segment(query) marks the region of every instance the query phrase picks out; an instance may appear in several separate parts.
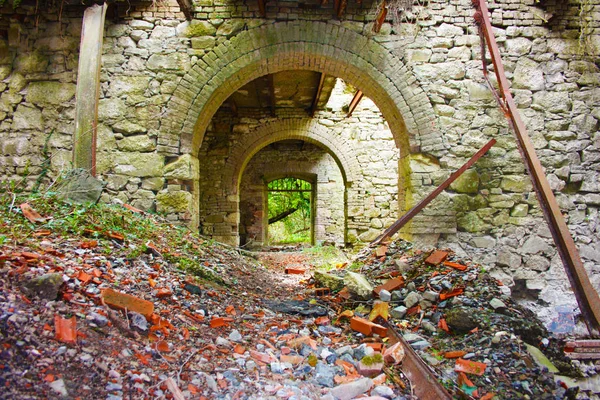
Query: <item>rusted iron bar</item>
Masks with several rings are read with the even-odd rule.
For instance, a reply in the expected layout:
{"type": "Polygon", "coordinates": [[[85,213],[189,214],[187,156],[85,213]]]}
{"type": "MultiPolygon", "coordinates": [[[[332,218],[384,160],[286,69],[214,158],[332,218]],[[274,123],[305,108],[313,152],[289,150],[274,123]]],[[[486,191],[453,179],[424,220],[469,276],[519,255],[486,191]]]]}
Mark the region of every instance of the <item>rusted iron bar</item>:
{"type": "Polygon", "coordinates": [[[75,125],[73,137],[73,164],[75,168],[82,168],[88,170],[94,177],[96,173],[96,151],[99,95],[100,91],[100,73],[105,17],[108,3],[101,5],[94,4],[84,11],[81,36],[76,91],[75,125]]]}
{"type": "Polygon", "coordinates": [[[322,73],[320,73],[320,77],[318,86],[314,97],[313,100],[310,111],[310,116],[313,117],[316,111],[318,105],[319,99],[320,99],[325,80],[326,74],[322,73]]]}
{"type": "Polygon", "coordinates": [[[351,101],[349,105],[347,116],[348,117],[350,117],[363,97],[363,92],[359,89],[355,94],[351,101]]]}
{"type": "Polygon", "coordinates": [[[179,5],[180,9],[184,14],[187,20],[189,21],[193,19],[193,6],[191,0],[176,0],[179,5]]]}
{"type": "Polygon", "coordinates": [[[381,2],[381,4],[379,12],[373,25],[373,32],[378,33],[379,33],[382,26],[385,21],[388,11],[387,5],[385,0],[381,2]]]}
{"type": "Polygon", "coordinates": [[[496,143],[496,139],[492,139],[485,145],[463,165],[426,197],[413,207],[393,224],[388,228],[377,238],[371,243],[371,246],[378,245],[387,238],[391,237],[396,233],[408,222],[423,209],[453,182],[469,168],[491,148],[496,143]]]}
{"type": "Polygon", "coordinates": [[[404,349],[405,355],[402,364],[402,371],[407,376],[411,383],[415,394],[421,400],[439,400],[452,399],[451,396],[439,382],[437,378],[431,371],[421,358],[403,338],[401,334],[397,332],[389,323],[385,323],[390,341],[389,344],[392,345],[399,342],[404,349]]]}
{"type": "Polygon", "coordinates": [[[590,282],[577,248],[545,175],[542,167],[510,91],[508,83],[504,70],[499,49],[496,43],[485,0],[474,0],[477,10],[475,18],[479,25],[491,56],[494,69],[500,89],[500,94],[506,112],[506,116],[516,135],[518,145],[546,220],[548,224],[579,306],[580,310],[588,328],[589,334],[597,337],[600,333],[600,298],[590,282]]]}

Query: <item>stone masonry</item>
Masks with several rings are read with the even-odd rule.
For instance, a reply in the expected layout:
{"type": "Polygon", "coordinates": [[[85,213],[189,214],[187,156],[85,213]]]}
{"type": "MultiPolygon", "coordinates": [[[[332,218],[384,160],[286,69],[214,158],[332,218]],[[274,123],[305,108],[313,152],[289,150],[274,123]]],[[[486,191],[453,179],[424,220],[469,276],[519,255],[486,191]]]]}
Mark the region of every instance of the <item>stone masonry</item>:
{"type": "MultiPolygon", "coordinates": [[[[342,19],[333,18],[332,3],[316,8],[301,7],[297,1],[268,1],[266,17],[260,17],[256,1],[201,0],[194,2],[194,19],[187,22],[174,1],[132,6],[121,17],[109,17],[105,27],[98,137],[98,175],[108,186],[102,201],[119,201],[166,214],[171,220],[205,228],[209,216],[221,224],[212,236],[236,244],[239,221],[239,181],[245,166],[262,147],[286,138],[304,140],[326,150],[336,162],[345,181],[346,241],[368,240],[440,183],[492,137],[499,141],[490,152],[403,231],[405,237],[475,255],[522,298],[534,305],[540,298],[550,305],[539,312],[544,317],[551,317],[554,305],[575,303],[517,149],[514,138],[483,77],[480,45],[470,0],[431,0],[392,25],[392,15],[377,35],[372,32],[376,3],[351,1],[342,19]],[[312,120],[298,110],[275,116],[240,115],[236,121],[219,109],[224,101],[241,86],[265,74],[292,69],[312,69],[337,77],[361,89],[376,107],[365,107],[346,120],[336,108],[321,110],[312,120]],[[235,145],[247,135],[254,135],[246,143],[256,145],[250,150],[235,145]],[[384,163],[375,175],[366,165],[384,163]],[[385,120],[374,122],[370,116],[379,113],[385,120]],[[212,207],[218,208],[217,214],[204,212],[212,207]],[[229,119],[228,130],[219,124],[229,119]]],[[[600,53],[600,2],[500,0],[489,5],[497,38],[515,98],[595,287],[600,287],[600,137],[598,131],[600,100],[598,57],[600,53]]],[[[31,190],[40,174],[46,174],[45,186],[70,167],[82,9],[76,7],[40,12],[19,5],[14,11],[9,4],[0,9],[0,173],[3,188],[31,190]]]]}

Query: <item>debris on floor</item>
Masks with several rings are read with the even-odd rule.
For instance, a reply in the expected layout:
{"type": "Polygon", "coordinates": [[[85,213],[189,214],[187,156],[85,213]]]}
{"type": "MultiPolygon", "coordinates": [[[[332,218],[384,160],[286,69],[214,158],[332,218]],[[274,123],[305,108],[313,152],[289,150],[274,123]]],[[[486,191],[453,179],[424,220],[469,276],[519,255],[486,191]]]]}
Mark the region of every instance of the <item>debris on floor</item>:
{"type": "Polygon", "coordinates": [[[415,399],[412,384],[402,372],[406,349],[390,340],[391,333],[400,332],[455,398],[508,399],[561,399],[575,394],[577,390],[555,383],[555,374],[573,375],[576,371],[562,352],[561,343],[551,338],[533,314],[514,303],[499,284],[479,266],[441,250],[428,254],[412,249],[410,243],[399,241],[364,251],[351,263],[331,263],[325,271],[304,251],[251,254],[206,240],[182,228],[127,207],[67,205],[54,200],[30,199],[27,207],[2,207],[0,229],[0,374],[1,398],[63,398],[286,399],[415,399]],[[305,271],[291,274],[289,268],[305,271]]]}

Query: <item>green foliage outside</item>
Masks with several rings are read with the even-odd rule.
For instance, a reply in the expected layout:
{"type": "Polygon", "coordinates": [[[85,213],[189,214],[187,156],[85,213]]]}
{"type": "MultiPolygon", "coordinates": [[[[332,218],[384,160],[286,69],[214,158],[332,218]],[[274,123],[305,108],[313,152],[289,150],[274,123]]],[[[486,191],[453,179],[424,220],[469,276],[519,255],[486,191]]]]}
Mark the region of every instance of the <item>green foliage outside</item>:
{"type": "Polygon", "coordinates": [[[270,223],[268,229],[268,239],[270,244],[305,243],[311,243],[311,225],[312,221],[311,214],[311,184],[301,179],[291,178],[284,178],[273,181],[268,184],[268,217],[270,220],[287,212],[292,212],[280,221],[270,223]],[[291,190],[303,190],[301,191],[289,191],[291,190]]]}

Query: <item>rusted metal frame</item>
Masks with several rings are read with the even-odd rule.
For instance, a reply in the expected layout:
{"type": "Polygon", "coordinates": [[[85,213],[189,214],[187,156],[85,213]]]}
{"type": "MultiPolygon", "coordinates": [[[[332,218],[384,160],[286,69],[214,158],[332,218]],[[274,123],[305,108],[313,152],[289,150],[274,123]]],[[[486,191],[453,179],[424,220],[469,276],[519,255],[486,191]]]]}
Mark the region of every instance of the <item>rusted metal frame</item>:
{"type": "Polygon", "coordinates": [[[310,110],[310,116],[313,117],[316,111],[321,95],[326,75],[324,73],[320,73],[320,77],[318,87],[312,102],[310,110]]]}
{"type": "Polygon", "coordinates": [[[416,395],[420,400],[439,400],[452,399],[452,397],[443,386],[439,383],[438,379],[421,358],[403,338],[389,323],[385,323],[390,341],[390,345],[400,342],[404,350],[405,356],[402,362],[402,370],[409,380],[416,395]]]}
{"type": "Polygon", "coordinates": [[[372,32],[379,33],[387,15],[388,11],[387,5],[385,0],[383,0],[381,4],[381,8],[374,22],[372,32]]]}
{"type": "Polygon", "coordinates": [[[347,116],[348,117],[350,117],[363,97],[363,92],[359,89],[355,94],[351,101],[349,105],[347,116]]]}
{"type": "Polygon", "coordinates": [[[496,143],[496,139],[492,139],[485,145],[464,164],[432,192],[407,212],[393,224],[388,228],[377,238],[371,243],[371,246],[378,245],[387,238],[391,237],[396,233],[408,222],[423,209],[453,182],[477,161],[496,143]]]}
{"type": "Polygon", "coordinates": [[[257,0],[258,4],[259,12],[261,16],[262,17],[266,17],[266,0],[257,0]]]}
{"type": "Polygon", "coordinates": [[[484,34],[491,56],[501,93],[506,109],[509,122],[515,132],[519,149],[525,162],[526,168],[532,181],[533,186],[556,245],[590,335],[596,336],[600,335],[600,298],[590,282],[577,248],[545,175],[543,168],[539,160],[509,89],[508,81],[505,75],[500,53],[493,33],[493,29],[489,18],[487,5],[485,0],[477,0],[478,10],[476,17],[484,34]]]}
{"type": "Polygon", "coordinates": [[[176,0],[179,5],[180,9],[183,13],[188,21],[193,19],[193,6],[191,0],[176,0]]]}

